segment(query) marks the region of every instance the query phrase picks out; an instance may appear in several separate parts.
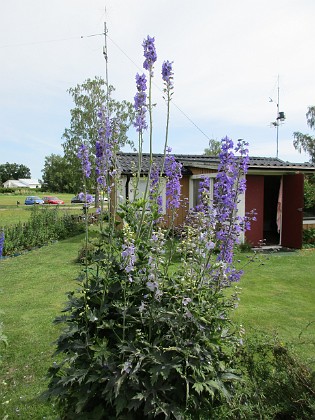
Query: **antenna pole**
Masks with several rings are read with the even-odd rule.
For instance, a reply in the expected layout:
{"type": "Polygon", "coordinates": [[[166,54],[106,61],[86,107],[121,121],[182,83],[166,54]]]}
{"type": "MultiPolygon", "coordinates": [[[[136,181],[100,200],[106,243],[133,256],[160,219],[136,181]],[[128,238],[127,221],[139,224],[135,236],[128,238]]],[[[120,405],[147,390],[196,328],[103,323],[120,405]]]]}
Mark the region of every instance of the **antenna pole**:
{"type": "MultiPolygon", "coordinates": [[[[272,125],[270,126],[276,127],[276,158],[278,158],[279,150],[279,126],[281,122],[285,121],[286,117],[284,112],[280,112],[280,91],[279,76],[278,74],[277,83],[277,101],[276,105],[277,109],[277,113],[276,120],[270,124],[272,125]]],[[[272,98],[269,98],[269,102],[274,102],[272,98]]]]}
{"type": "Polygon", "coordinates": [[[108,61],[107,42],[107,29],[106,20],[104,23],[104,42],[103,53],[105,60],[105,76],[106,96],[106,104],[107,112],[109,112],[109,90],[108,71],[108,61]]]}

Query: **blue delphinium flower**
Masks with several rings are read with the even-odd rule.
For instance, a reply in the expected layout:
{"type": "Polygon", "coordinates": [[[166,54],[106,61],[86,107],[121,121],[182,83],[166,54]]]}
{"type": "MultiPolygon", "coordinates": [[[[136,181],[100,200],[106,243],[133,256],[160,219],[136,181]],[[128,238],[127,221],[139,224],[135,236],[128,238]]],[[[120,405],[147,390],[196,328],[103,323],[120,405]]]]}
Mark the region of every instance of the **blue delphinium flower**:
{"type": "Polygon", "coordinates": [[[85,194],[84,192],[80,192],[79,195],[78,194],[80,200],[87,204],[91,204],[94,200],[94,199],[93,195],[92,195],[88,193],[85,194]]]}
{"type": "Polygon", "coordinates": [[[111,169],[113,165],[112,161],[113,155],[113,145],[111,140],[113,133],[113,129],[112,124],[110,118],[105,117],[103,110],[99,110],[98,116],[102,125],[101,126],[98,131],[98,139],[95,145],[96,164],[96,168],[97,182],[102,190],[107,186],[109,194],[110,186],[107,185],[107,179],[111,169]]]}
{"type": "Polygon", "coordinates": [[[150,251],[147,257],[147,263],[143,273],[146,279],[146,286],[151,293],[152,291],[154,299],[159,300],[163,293],[161,289],[161,280],[160,276],[159,265],[165,263],[165,234],[161,228],[158,228],[158,230],[152,233],[150,240],[150,251]]]}
{"type": "MultiPolygon", "coordinates": [[[[233,263],[234,247],[240,240],[240,234],[246,230],[249,226],[248,217],[241,217],[237,215],[237,209],[240,195],[244,194],[246,186],[245,177],[248,165],[248,153],[247,144],[242,141],[233,149],[234,145],[232,140],[227,137],[222,140],[220,159],[220,163],[218,168],[218,172],[214,186],[214,204],[216,209],[218,226],[220,226],[216,233],[216,237],[220,251],[216,260],[230,264],[233,263]],[[235,156],[234,152],[238,152],[240,156],[235,156]],[[233,224],[231,221],[231,214],[233,217],[233,224]]],[[[227,279],[230,281],[237,281],[243,273],[232,268],[228,268],[226,272],[227,279]]]]}
{"type": "Polygon", "coordinates": [[[160,174],[159,169],[158,167],[153,165],[150,175],[150,193],[149,197],[151,201],[155,199],[156,199],[156,203],[158,206],[158,214],[162,214],[163,210],[163,201],[162,197],[159,193],[159,188],[160,174]]]}
{"type": "Polygon", "coordinates": [[[136,74],[136,80],[137,92],[134,98],[134,107],[136,111],[136,118],[134,124],[138,132],[147,129],[147,125],[145,116],[146,116],[147,107],[146,102],[147,96],[146,92],[147,86],[147,82],[146,77],[143,73],[142,75],[136,74]]]}
{"type": "Polygon", "coordinates": [[[5,237],[3,229],[0,233],[0,258],[2,257],[4,245],[5,237]]]}
{"type": "Polygon", "coordinates": [[[145,60],[142,66],[152,74],[152,69],[154,64],[157,59],[157,55],[154,43],[156,38],[148,36],[147,37],[143,42],[142,46],[144,47],[144,54],[145,60]]]}
{"type": "Polygon", "coordinates": [[[135,269],[135,265],[137,258],[136,254],[136,250],[133,238],[131,236],[131,232],[129,228],[129,226],[125,226],[124,229],[124,242],[122,245],[121,258],[122,256],[121,265],[121,269],[122,269],[126,272],[128,276],[128,280],[131,282],[133,281],[132,274],[133,273],[135,269]]]}
{"type": "Polygon", "coordinates": [[[88,148],[85,144],[81,144],[78,151],[77,156],[80,160],[81,161],[82,169],[83,173],[86,178],[89,178],[91,173],[91,164],[89,160],[89,155],[88,148]]]}
{"type": "Polygon", "coordinates": [[[201,179],[199,186],[199,203],[191,213],[191,223],[193,227],[190,239],[191,251],[194,256],[195,270],[197,277],[201,272],[201,283],[214,285],[219,288],[228,286],[232,282],[239,281],[243,271],[235,269],[233,261],[235,245],[239,243],[241,236],[249,226],[249,216],[242,217],[237,214],[240,194],[244,194],[246,185],[245,176],[248,165],[248,151],[246,143],[240,141],[235,148],[232,141],[227,137],[222,140],[219,166],[217,175],[213,185],[213,198],[211,192],[211,178],[206,176],[201,179]],[[214,250],[220,251],[213,254],[214,250]]]}
{"type": "Polygon", "coordinates": [[[135,246],[132,240],[128,243],[126,243],[122,245],[122,250],[121,254],[122,258],[122,268],[129,274],[129,278],[130,282],[132,280],[131,275],[130,273],[134,271],[134,267],[136,259],[135,250],[135,246]]]}
{"type": "Polygon", "coordinates": [[[201,211],[207,213],[212,210],[211,201],[211,189],[210,178],[209,176],[206,176],[202,177],[199,184],[198,193],[198,203],[196,206],[196,211],[201,211]]]}
{"type": "Polygon", "coordinates": [[[162,73],[161,71],[163,81],[164,81],[169,88],[172,88],[173,86],[173,77],[172,62],[166,61],[165,60],[162,66],[162,73]]]}
{"type": "Polygon", "coordinates": [[[166,207],[172,209],[178,209],[180,206],[180,195],[181,189],[180,180],[182,177],[181,168],[182,170],[182,164],[176,161],[173,155],[168,154],[165,159],[164,170],[165,174],[167,178],[166,185],[166,207]]]}

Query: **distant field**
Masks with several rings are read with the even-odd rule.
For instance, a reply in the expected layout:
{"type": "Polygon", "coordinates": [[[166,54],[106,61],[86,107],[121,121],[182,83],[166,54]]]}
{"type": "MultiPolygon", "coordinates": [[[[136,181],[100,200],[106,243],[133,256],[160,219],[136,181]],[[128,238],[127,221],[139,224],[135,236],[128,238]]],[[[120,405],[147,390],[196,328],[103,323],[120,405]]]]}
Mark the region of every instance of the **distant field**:
{"type": "Polygon", "coordinates": [[[17,202],[19,202],[20,206],[24,206],[24,202],[26,197],[29,195],[35,195],[40,197],[41,198],[48,195],[56,196],[61,199],[65,202],[65,205],[71,205],[71,198],[75,195],[73,194],[68,194],[60,193],[60,194],[36,192],[32,191],[28,194],[18,194],[12,193],[4,194],[0,194],[0,209],[7,206],[12,206],[17,207],[17,202]]]}
{"type": "MultiPolygon", "coordinates": [[[[9,193],[7,194],[0,194],[0,227],[6,226],[20,222],[25,222],[29,219],[31,212],[32,206],[28,206],[24,205],[24,201],[28,194],[21,194],[9,193]],[[21,204],[17,204],[18,201],[21,204]]],[[[82,211],[82,204],[71,204],[71,199],[75,194],[68,194],[38,193],[32,191],[28,195],[37,195],[41,198],[46,195],[51,195],[56,196],[64,201],[66,203],[59,208],[72,214],[80,214],[82,211]]],[[[55,206],[49,205],[44,205],[47,206],[53,207],[55,206]]]]}

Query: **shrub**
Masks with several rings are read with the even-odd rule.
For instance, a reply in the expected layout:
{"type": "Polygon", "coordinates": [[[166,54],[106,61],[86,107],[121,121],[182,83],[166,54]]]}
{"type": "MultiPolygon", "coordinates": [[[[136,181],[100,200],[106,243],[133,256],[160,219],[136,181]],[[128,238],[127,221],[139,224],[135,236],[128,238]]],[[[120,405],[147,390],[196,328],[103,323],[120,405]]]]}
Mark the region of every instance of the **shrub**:
{"type": "Polygon", "coordinates": [[[8,188],[0,187],[0,194],[8,194],[15,193],[16,189],[12,188],[8,188]]]}
{"type": "Polygon", "coordinates": [[[308,229],[304,229],[303,232],[303,244],[314,245],[315,245],[315,228],[310,228],[308,229]]]}
{"type": "Polygon", "coordinates": [[[243,381],[235,384],[235,395],[225,406],[221,406],[216,413],[218,419],[254,419],[258,418],[271,419],[310,419],[315,417],[315,387],[314,374],[305,366],[296,357],[285,344],[281,342],[277,336],[273,337],[257,332],[245,336],[244,344],[239,349],[236,362],[242,372],[243,381]]]}
{"type": "Polygon", "coordinates": [[[308,210],[314,212],[315,210],[315,176],[313,175],[309,175],[311,176],[306,176],[304,180],[304,206],[305,210],[308,210]]]}
{"type": "Polygon", "coordinates": [[[34,206],[31,211],[31,215],[29,221],[25,223],[20,223],[4,228],[5,239],[3,249],[3,255],[7,256],[47,244],[53,241],[66,238],[84,232],[84,224],[80,219],[74,218],[71,215],[65,214],[61,216],[57,207],[52,209],[43,207],[34,206]]]}

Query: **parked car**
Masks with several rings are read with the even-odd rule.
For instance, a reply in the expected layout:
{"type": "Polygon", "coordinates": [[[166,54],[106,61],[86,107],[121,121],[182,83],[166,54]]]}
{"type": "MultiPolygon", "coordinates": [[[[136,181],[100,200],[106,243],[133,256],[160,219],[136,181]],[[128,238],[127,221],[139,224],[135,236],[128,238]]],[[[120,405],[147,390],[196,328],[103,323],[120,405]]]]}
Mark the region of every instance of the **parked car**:
{"type": "MultiPolygon", "coordinates": [[[[85,199],[83,194],[79,194],[75,196],[71,199],[71,204],[79,203],[83,204],[85,203],[85,199]]],[[[94,198],[93,196],[92,202],[94,202],[94,198]]]]}
{"type": "Polygon", "coordinates": [[[27,197],[26,197],[25,201],[25,205],[44,204],[44,200],[37,196],[29,196],[27,197]]]}
{"type": "Polygon", "coordinates": [[[57,205],[64,204],[64,201],[58,198],[59,197],[51,196],[45,196],[44,198],[43,196],[44,204],[53,204],[57,205]]]}

